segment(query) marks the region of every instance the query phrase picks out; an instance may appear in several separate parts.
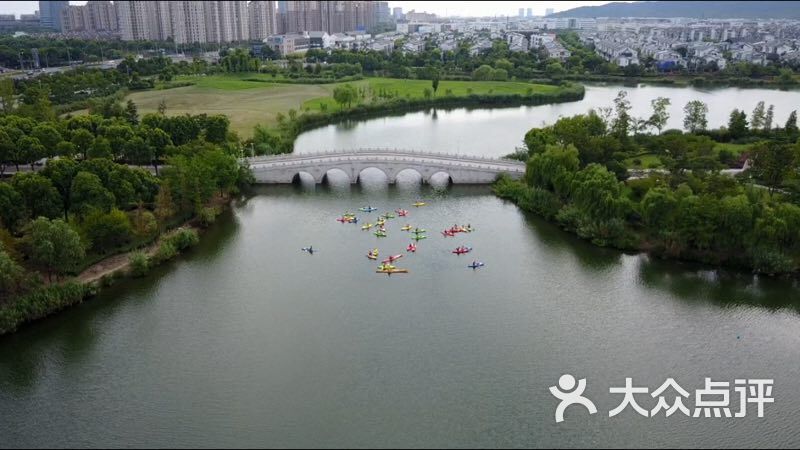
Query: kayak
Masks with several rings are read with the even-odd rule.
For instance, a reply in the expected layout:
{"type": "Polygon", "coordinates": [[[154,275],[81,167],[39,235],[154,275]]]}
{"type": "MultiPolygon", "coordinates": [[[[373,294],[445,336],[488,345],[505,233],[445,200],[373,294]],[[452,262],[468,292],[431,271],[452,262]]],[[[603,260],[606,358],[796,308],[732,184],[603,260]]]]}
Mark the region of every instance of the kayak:
{"type": "Polygon", "coordinates": [[[466,267],[476,269],[484,266],[485,264],[482,262],[474,262],[466,267]]]}
{"type": "Polygon", "coordinates": [[[385,263],[384,263],[379,266],[378,265],[378,270],[394,270],[397,268],[393,265],[385,263]]]}
{"type": "Polygon", "coordinates": [[[413,202],[413,206],[418,207],[424,206],[427,204],[424,202],[419,201],[414,203],[413,202]]]}
{"type": "Polygon", "coordinates": [[[377,210],[379,208],[370,207],[372,206],[366,206],[368,207],[363,207],[359,208],[360,211],[365,212],[372,212],[377,210]]]}
{"type": "Polygon", "coordinates": [[[407,216],[408,212],[409,211],[402,209],[398,209],[400,210],[396,210],[396,213],[399,215],[397,216],[403,217],[407,216]]]}
{"type": "Polygon", "coordinates": [[[383,226],[385,223],[385,219],[381,218],[375,223],[379,226],[383,226]]]}
{"type": "Polygon", "coordinates": [[[381,218],[386,219],[392,219],[396,217],[394,214],[388,213],[384,213],[386,214],[381,215],[381,218]]]}
{"type": "Polygon", "coordinates": [[[379,252],[377,248],[374,249],[369,251],[366,256],[370,259],[372,260],[376,260],[379,254],[379,252]]]}
{"type": "Polygon", "coordinates": [[[405,231],[409,231],[413,228],[409,225],[406,225],[400,228],[402,229],[400,230],[405,231]]]}
{"type": "Polygon", "coordinates": [[[455,233],[449,230],[445,230],[442,232],[443,236],[448,237],[454,237],[455,235],[455,233]]]}
{"type": "Polygon", "coordinates": [[[382,261],[384,264],[393,262],[403,257],[402,253],[397,255],[393,255],[386,259],[382,261]]]}
{"type": "Polygon", "coordinates": [[[391,274],[396,273],[404,273],[402,274],[408,273],[408,269],[400,269],[394,268],[396,269],[386,270],[377,270],[376,273],[383,273],[391,275],[391,274]]]}
{"type": "Polygon", "coordinates": [[[460,247],[451,252],[458,255],[469,253],[472,249],[471,247],[467,248],[468,247],[460,247]]]}
{"type": "Polygon", "coordinates": [[[379,230],[374,233],[376,237],[385,237],[387,236],[386,232],[382,231],[379,230]]]}
{"type": "Polygon", "coordinates": [[[424,239],[426,239],[426,236],[424,235],[417,235],[411,238],[417,241],[424,239]]]}
{"type": "Polygon", "coordinates": [[[408,245],[407,250],[409,252],[415,252],[417,248],[415,244],[414,245],[413,243],[408,245]]]}
{"type": "Polygon", "coordinates": [[[368,230],[374,226],[373,224],[369,223],[367,224],[366,224],[361,227],[363,231],[364,230],[368,230]]]}
{"type": "Polygon", "coordinates": [[[315,250],[314,251],[313,247],[304,247],[306,248],[302,248],[301,251],[308,252],[309,254],[313,254],[315,250]]]}
{"type": "Polygon", "coordinates": [[[424,229],[416,228],[416,229],[412,231],[412,233],[417,234],[422,234],[426,232],[426,230],[424,229]]]}

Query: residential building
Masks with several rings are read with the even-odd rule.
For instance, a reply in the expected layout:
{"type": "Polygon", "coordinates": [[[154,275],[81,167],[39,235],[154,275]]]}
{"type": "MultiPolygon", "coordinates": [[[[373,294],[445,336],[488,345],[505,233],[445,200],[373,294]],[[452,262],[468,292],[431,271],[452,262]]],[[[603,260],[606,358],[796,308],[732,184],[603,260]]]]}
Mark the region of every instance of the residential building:
{"type": "Polygon", "coordinates": [[[65,0],[60,0],[58,1],[39,1],[39,6],[40,22],[41,26],[59,31],[62,31],[62,10],[69,6],[69,2],[65,0]]]}
{"type": "Polygon", "coordinates": [[[248,10],[250,34],[250,39],[262,41],[264,38],[277,33],[276,13],[274,1],[251,1],[248,6],[248,10]]]}

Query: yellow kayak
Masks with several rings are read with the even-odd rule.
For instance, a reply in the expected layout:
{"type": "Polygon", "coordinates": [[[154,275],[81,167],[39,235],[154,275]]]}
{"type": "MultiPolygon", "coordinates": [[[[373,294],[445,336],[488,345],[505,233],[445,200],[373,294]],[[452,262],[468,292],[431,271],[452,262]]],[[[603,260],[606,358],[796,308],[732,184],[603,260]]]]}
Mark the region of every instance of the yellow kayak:
{"type": "Polygon", "coordinates": [[[368,230],[374,226],[373,224],[369,223],[368,224],[361,226],[362,230],[368,230]]]}
{"type": "Polygon", "coordinates": [[[376,273],[383,273],[391,275],[391,274],[396,273],[404,273],[402,274],[408,273],[408,269],[400,269],[394,268],[396,269],[386,270],[376,270],[376,273]]]}
{"type": "Polygon", "coordinates": [[[413,227],[411,225],[408,225],[401,227],[401,230],[404,231],[408,231],[412,229],[413,227]]]}
{"type": "Polygon", "coordinates": [[[427,204],[424,202],[416,202],[412,204],[414,205],[412,206],[419,207],[424,206],[427,204]]]}

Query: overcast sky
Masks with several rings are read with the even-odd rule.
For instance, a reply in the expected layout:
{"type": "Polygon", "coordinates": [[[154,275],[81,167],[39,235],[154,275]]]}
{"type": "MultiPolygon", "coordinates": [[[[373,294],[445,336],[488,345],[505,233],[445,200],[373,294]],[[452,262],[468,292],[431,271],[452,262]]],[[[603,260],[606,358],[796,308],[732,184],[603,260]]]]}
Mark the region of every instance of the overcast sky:
{"type": "MultiPolygon", "coordinates": [[[[581,6],[592,5],[598,5],[609,3],[608,1],[534,1],[529,1],[389,1],[390,7],[402,7],[405,12],[413,9],[419,12],[426,11],[440,15],[481,16],[509,15],[516,16],[519,8],[532,8],[534,15],[544,15],[546,8],[553,8],[556,12],[581,6]]],[[[0,14],[29,14],[35,12],[38,8],[38,1],[0,1],[0,14]]],[[[85,1],[70,1],[70,4],[85,4],[85,1]]]]}

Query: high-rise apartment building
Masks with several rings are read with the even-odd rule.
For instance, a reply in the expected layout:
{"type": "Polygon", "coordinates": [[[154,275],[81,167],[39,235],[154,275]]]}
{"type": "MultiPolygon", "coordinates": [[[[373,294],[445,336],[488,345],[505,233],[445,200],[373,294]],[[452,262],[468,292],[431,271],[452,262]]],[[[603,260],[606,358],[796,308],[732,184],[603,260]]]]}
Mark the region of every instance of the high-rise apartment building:
{"type": "Polygon", "coordinates": [[[270,35],[277,34],[276,11],[274,1],[269,1],[257,0],[249,2],[248,8],[250,39],[262,40],[270,35]]]}
{"type": "Polygon", "coordinates": [[[229,42],[244,41],[250,38],[247,1],[201,1],[179,0],[160,0],[156,1],[115,1],[121,38],[125,40],[167,40],[171,38],[178,44],[186,43],[229,42]]]}
{"type": "MultiPolygon", "coordinates": [[[[310,31],[324,31],[330,33],[337,33],[349,31],[369,30],[376,25],[378,2],[370,1],[279,1],[277,19],[278,27],[278,33],[290,33],[310,31]]],[[[388,3],[385,9],[388,13],[388,3]]]]}
{"type": "Polygon", "coordinates": [[[39,1],[40,21],[41,26],[59,31],[62,31],[62,10],[69,6],[69,1],[39,1]]]}
{"type": "Polygon", "coordinates": [[[88,1],[85,6],[71,5],[61,10],[61,15],[62,31],[67,32],[114,32],[118,30],[117,14],[113,4],[109,1],[88,1]]]}

